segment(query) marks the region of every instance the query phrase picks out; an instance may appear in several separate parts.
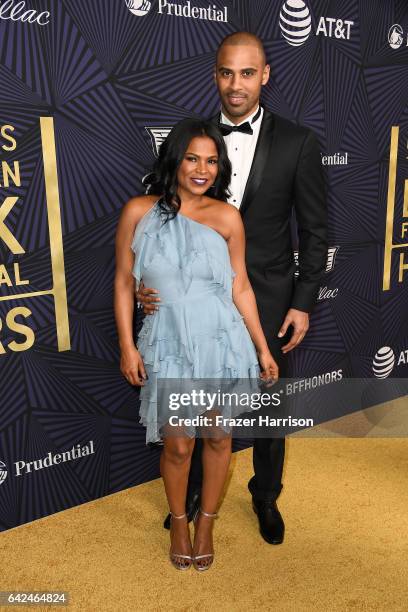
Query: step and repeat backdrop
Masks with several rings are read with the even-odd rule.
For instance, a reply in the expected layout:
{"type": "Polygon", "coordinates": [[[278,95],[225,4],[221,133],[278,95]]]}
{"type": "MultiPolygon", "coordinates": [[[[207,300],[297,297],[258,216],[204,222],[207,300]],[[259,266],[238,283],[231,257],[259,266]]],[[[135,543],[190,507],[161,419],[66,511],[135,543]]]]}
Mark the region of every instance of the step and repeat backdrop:
{"type": "MultiPolygon", "coordinates": [[[[114,237],[120,210],[129,197],[143,193],[142,180],[154,161],[158,148],[173,124],[186,116],[213,116],[220,107],[213,79],[215,49],[225,34],[246,29],[262,37],[273,74],[263,93],[263,104],[276,113],[314,129],[321,147],[321,162],[327,175],[330,247],[327,267],[308,335],[291,357],[292,375],[329,383],[339,377],[400,378],[408,376],[408,3],[404,0],[191,0],[175,2],[168,0],[0,0],[0,530],[4,530],[158,477],[159,449],[145,447],[145,432],[138,422],[138,391],[126,382],[119,369],[119,349],[113,309],[114,237]]],[[[135,318],[135,334],[142,322],[135,318]]]]}

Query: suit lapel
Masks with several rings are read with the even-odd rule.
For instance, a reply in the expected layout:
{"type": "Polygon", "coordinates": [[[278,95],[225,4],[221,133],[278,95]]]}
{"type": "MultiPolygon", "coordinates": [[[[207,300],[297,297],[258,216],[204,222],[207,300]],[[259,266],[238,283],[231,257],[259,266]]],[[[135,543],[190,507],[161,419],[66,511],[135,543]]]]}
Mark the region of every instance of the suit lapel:
{"type": "Polygon", "coordinates": [[[262,181],[264,174],[265,165],[268,159],[272,140],[272,135],[274,124],[274,117],[272,113],[264,109],[264,114],[256,147],[250,171],[244,192],[240,208],[241,215],[245,212],[252,201],[262,181]]]}
{"type": "MultiPolygon", "coordinates": [[[[245,212],[253,199],[262,181],[266,162],[269,156],[269,153],[272,142],[272,137],[274,125],[274,117],[273,113],[264,108],[264,112],[261,127],[251,167],[240,208],[239,209],[242,215],[245,212]]],[[[220,112],[211,119],[217,125],[220,118],[220,112]]]]}

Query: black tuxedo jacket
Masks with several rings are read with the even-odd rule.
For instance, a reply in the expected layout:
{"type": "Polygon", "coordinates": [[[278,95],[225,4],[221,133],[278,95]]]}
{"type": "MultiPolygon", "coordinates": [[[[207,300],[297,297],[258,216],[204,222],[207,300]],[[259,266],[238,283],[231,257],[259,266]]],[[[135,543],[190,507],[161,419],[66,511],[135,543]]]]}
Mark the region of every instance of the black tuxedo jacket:
{"type": "MultiPolygon", "coordinates": [[[[240,209],[246,233],[246,262],[248,274],[256,297],[262,325],[267,336],[275,335],[290,307],[310,313],[316,301],[319,286],[326,266],[328,246],[327,233],[326,191],[318,142],[312,131],[264,109],[264,113],[253,161],[240,209]],[[291,219],[294,207],[299,237],[299,275],[296,281],[294,274],[296,269],[294,260],[291,230],[291,219]]],[[[212,121],[218,122],[219,114],[212,121]]]]}

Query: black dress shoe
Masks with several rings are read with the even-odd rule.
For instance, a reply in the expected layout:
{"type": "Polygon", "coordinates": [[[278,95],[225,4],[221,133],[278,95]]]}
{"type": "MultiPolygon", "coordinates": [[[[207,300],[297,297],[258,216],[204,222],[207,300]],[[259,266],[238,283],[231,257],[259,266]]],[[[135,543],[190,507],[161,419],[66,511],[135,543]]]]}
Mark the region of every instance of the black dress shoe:
{"type": "MultiPolygon", "coordinates": [[[[194,520],[199,510],[201,501],[201,491],[199,490],[192,494],[187,496],[186,505],[186,510],[188,522],[194,520]]],[[[164,528],[168,530],[170,529],[170,521],[171,517],[170,512],[165,519],[163,525],[164,528]]]]}
{"type": "Polygon", "coordinates": [[[259,522],[260,533],[265,541],[271,544],[278,544],[283,543],[285,526],[281,515],[278,509],[275,501],[257,501],[253,499],[252,504],[254,512],[257,514],[259,522]]]}

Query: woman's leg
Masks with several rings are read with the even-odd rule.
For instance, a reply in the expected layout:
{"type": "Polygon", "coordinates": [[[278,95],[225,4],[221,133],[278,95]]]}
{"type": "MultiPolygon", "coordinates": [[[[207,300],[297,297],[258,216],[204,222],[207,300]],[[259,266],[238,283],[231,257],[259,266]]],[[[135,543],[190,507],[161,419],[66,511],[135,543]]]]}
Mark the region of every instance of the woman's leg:
{"type": "MultiPolygon", "coordinates": [[[[179,437],[169,436],[164,438],[164,445],[160,459],[160,469],[171,513],[178,516],[185,513],[185,509],[188,477],[193,449],[195,440],[187,437],[179,437]]],[[[191,555],[192,551],[189,531],[188,527],[187,516],[182,519],[171,519],[170,531],[171,545],[170,554],[178,553],[182,555],[191,555]]],[[[189,564],[187,559],[177,558],[177,565],[185,566],[189,564]]]]}
{"type": "MultiPolygon", "coordinates": [[[[203,483],[201,503],[201,508],[204,512],[209,514],[216,513],[226,480],[231,457],[231,436],[219,430],[216,433],[212,432],[209,436],[203,439],[203,483]]],[[[195,532],[193,550],[194,556],[214,553],[212,535],[213,519],[200,512],[195,523],[195,532]]],[[[212,562],[212,557],[208,557],[197,561],[198,566],[209,566],[212,562]]]]}

